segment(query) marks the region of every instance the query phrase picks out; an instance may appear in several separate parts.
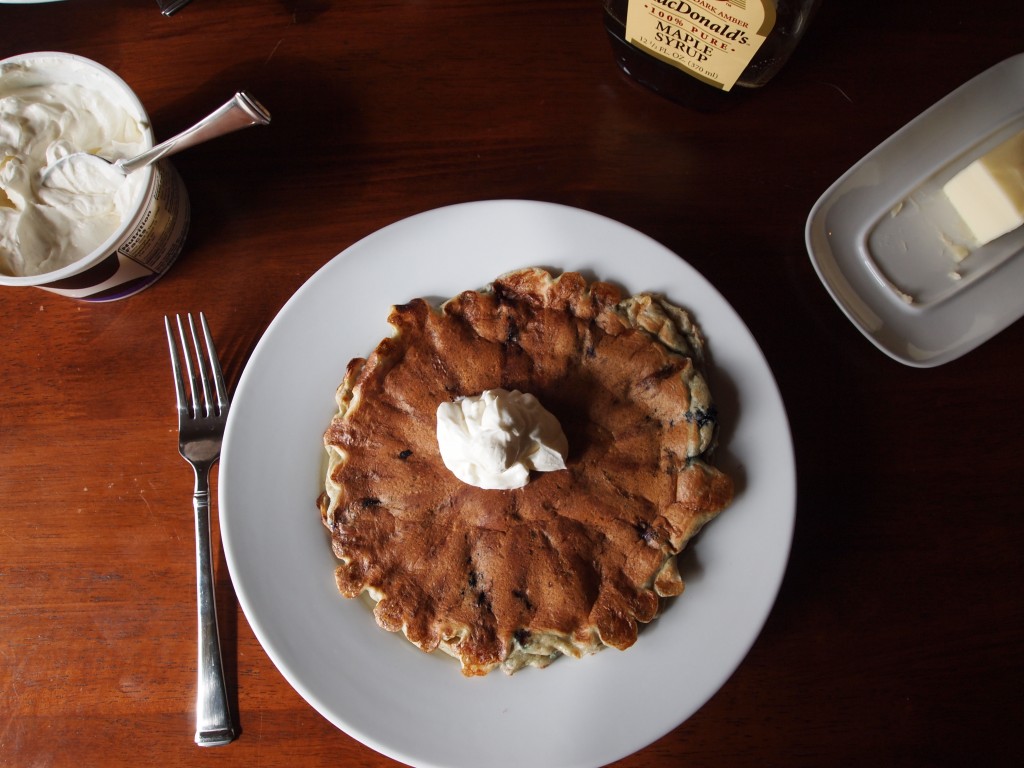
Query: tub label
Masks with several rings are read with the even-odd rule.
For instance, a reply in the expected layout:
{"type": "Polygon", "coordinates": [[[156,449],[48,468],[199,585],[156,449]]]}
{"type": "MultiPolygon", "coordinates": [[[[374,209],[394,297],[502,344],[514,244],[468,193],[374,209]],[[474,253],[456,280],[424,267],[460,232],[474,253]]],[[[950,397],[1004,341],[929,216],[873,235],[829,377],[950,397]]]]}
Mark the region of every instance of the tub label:
{"type": "Polygon", "coordinates": [[[150,202],[142,213],[135,228],[118,249],[119,254],[158,274],[164,273],[180,253],[189,224],[189,210],[187,194],[180,178],[172,167],[161,164],[156,167],[155,188],[150,202]]]}

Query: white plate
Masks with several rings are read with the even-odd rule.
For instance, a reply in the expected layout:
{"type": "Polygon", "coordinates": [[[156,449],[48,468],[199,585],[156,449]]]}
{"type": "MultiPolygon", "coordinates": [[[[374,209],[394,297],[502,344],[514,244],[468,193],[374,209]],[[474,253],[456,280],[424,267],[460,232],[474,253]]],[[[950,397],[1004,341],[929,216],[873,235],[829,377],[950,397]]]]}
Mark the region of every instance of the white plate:
{"type": "Polygon", "coordinates": [[[669,250],[626,226],[584,211],[533,201],[488,201],[442,208],[395,223],[360,241],[323,267],[286,303],[257,346],[237,386],[224,443],[219,480],[221,526],[227,560],[241,606],[261,644],[291,685],[324,717],[366,745],[405,764],[451,768],[587,768],[606,764],[644,747],[687,719],[727,680],[754,642],[774,601],[787,562],[795,513],[795,469],[788,423],[776,383],[755,341],[736,313],[706,280],[669,250]],[[559,659],[547,669],[466,679],[456,661],[439,652],[430,656],[377,627],[366,604],[340,597],[333,580],[335,562],[316,507],[323,461],[322,435],[335,409],[334,394],[350,358],[367,354],[389,331],[386,321],[390,306],[420,296],[442,298],[485,285],[505,271],[532,265],[574,271],[616,282],[629,291],[654,290],[691,309],[705,330],[716,367],[712,379],[724,424],[719,464],[738,480],[738,497],[689,548],[681,566],[689,586],[626,652],[608,650],[583,660],[559,659]]]}
{"type": "Polygon", "coordinates": [[[910,367],[932,367],[951,361],[981,344],[1024,315],[1024,227],[973,251],[958,265],[957,253],[969,237],[958,215],[941,193],[941,186],[963,167],[1024,128],[1024,58],[1023,54],[1007,59],[974,78],[896,132],[835,182],[815,204],[806,223],[806,243],[812,262],[826,289],[857,328],[882,351],[910,367]]]}

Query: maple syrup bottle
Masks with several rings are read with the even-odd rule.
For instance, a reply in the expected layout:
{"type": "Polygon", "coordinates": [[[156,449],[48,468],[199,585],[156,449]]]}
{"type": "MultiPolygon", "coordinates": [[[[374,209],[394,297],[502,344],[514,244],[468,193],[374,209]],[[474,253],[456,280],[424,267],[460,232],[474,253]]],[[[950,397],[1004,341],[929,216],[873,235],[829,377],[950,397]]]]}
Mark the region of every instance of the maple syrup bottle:
{"type": "Polygon", "coordinates": [[[604,0],[605,22],[619,66],[636,81],[679,103],[700,109],[714,109],[727,106],[733,95],[766,84],[783,66],[802,37],[819,0],[604,0]]]}

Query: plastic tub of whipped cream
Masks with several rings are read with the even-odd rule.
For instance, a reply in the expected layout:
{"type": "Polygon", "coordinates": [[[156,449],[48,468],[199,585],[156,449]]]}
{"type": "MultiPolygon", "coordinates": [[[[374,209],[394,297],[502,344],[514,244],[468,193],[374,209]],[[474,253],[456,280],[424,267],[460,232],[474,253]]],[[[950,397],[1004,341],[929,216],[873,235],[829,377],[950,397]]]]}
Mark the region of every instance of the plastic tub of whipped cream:
{"type": "Polygon", "coordinates": [[[154,138],[148,115],[133,91],[111,70],[84,57],[60,52],[38,52],[0,60],[0,286],[32,286],[69,297],[91,301],[106,301],[123,298],[143,290],[164,274],[181,252],[189,223],[189,200],[181,178],[166,160],[128,174],[87,173],[61,174],[61,181],[41,185],[44,169],[68,154],[85,150],[109,160],[133,157],[153,146],[154,138]]]}

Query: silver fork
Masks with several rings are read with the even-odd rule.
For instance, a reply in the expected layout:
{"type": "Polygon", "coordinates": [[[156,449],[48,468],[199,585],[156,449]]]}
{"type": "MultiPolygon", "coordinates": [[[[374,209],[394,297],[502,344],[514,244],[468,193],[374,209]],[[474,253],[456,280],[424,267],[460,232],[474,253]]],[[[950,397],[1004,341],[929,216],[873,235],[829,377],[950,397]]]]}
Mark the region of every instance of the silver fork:
{"type": "Polygon", "coordinates": [[[195,476],[193,504],[195,515],[198,612],[198,680],[195,743],[201,746],[216,746],[230,743],[237,736],[229,708],[218,632],[212,562],[209,477],[212,465],[218,460],[229,407],[229,399],[222,371],[205,316],[199,313],[205,354],[192,315],[187,316],[187,333],[180,315],[175,318],[188,386],[183,379],[181,364],[170,318],[164,317],[175,384],[179,432],[179,452],[193,466],[195,476]]]}

